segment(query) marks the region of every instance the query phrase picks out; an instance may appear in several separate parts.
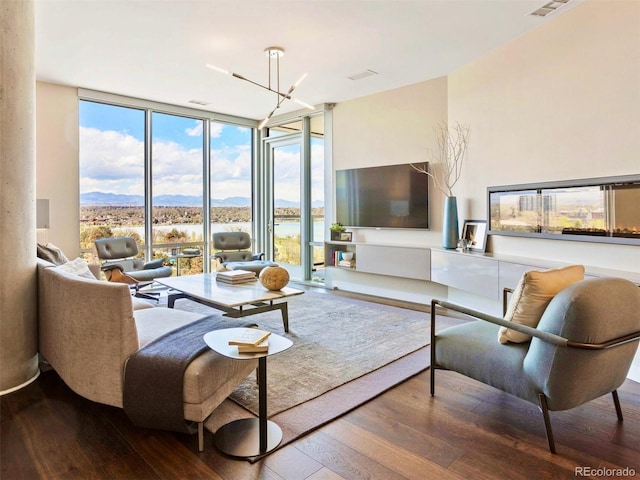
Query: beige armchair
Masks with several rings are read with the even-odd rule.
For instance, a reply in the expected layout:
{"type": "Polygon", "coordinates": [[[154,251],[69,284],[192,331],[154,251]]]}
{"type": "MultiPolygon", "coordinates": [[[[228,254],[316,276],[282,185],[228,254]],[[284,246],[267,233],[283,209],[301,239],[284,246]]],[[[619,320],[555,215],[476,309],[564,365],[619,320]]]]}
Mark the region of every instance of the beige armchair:
{"type": "Polygon", "coordinates": [[[431,306],[431,396],[435,394],[435,370],[442,369],[454,371],[540,406],[544,421],[549,450],[556,453],[549,412],[571,409],[611,392],[619,421],[623,419],[617,389],[625,381],[640,339],[640,288],[629,281],[616,278],[600,278],[578,281],[561,290],[548,304],[536,328],[513,323],[445,301],[433,300],[431,306]],[[436,332],[436,312],[439,307],[458,312],[477,320],[436,332]],[[532,336],[532,340],[521,343],[498,343],[498,332],[501,326],[532,336]]]}

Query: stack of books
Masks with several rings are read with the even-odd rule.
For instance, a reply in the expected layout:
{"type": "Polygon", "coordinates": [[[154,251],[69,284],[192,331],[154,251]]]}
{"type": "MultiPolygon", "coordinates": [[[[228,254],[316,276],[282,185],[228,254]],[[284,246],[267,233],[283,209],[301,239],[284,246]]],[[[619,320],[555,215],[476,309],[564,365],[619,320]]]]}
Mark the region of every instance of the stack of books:
{"type": "Polygon", "coordinates": [[[337,265],[341,267],[355,268],[355,264],[354,260],[339,260],[337,265]]]}
{"type": "Polygon", "coordinates": [[[246,353],[267,352],[269,347],[268,342],[268,337],[270,336],[271,332],[255,329],[247,329],[243,334],[233,339],[228,342],[229,345],[236,345],[238,349],[238,353],[246,353]]]}
{"type": "Polygon", "coordinates": [[[251,282],[256,280],[256,276],[255,272],[248,271],[242,270],[232,270],[228,271],[218,272],[216,276],[217,281],[226,283],[231,284],[241,284],[251,282]]]}

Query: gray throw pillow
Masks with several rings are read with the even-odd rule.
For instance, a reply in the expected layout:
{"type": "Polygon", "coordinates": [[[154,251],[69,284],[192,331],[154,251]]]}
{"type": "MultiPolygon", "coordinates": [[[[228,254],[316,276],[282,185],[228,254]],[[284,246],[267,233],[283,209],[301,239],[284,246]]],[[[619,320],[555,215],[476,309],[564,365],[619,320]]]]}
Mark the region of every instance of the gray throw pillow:
{"type": "Polygon", "coordinates": [[[37,245],[37,256],[40,258],[56,265],[61,265],[68,262],[69,260],[60,249],[51,243],[47,243],[47,245],[43,245],[39,243],[37,245]]]}

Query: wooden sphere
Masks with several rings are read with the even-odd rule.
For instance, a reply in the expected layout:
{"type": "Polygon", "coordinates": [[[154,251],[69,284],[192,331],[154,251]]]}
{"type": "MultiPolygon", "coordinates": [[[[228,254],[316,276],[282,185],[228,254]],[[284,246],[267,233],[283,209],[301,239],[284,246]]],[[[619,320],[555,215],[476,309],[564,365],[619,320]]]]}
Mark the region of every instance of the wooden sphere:
{"type": "Polygon", "coordinates": [[[285,268],[278,266],[269,266],[262,270],[259,275],[259,280],[266,289],[273,291],[279,290],[285,287],[288,283],[290,278],[288,272],[285,268]]]}

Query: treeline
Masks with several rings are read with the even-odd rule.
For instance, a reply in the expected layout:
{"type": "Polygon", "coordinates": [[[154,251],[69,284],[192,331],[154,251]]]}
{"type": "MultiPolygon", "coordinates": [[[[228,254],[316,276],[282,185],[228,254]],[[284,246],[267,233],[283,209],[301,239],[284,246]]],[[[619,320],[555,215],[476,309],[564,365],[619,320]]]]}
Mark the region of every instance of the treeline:
{"type": "MultiPolygon", "coordinates": [[[[143,207],[127,206],[80,206],[80,223],[89,226],[139,226],[144,225],[145,212],[143,207]]],[[[157,225],[188,224],[203,224],[203,212],[201,207],[186,207],[168,206],[166,207],[153,207],[152,211],[153,223],[157,225]]],[[[217,223],[252,222],[251,207],[230,207],[211,207],[211,223],[217,223]]],[[[300,213],[300,208],[280,207],[275,209],[276,216],[285,216],[298,217],[300,213]]],[[[314,216],[324,216],[324,208],[315,208],[311,211],[314,216]]]]}

